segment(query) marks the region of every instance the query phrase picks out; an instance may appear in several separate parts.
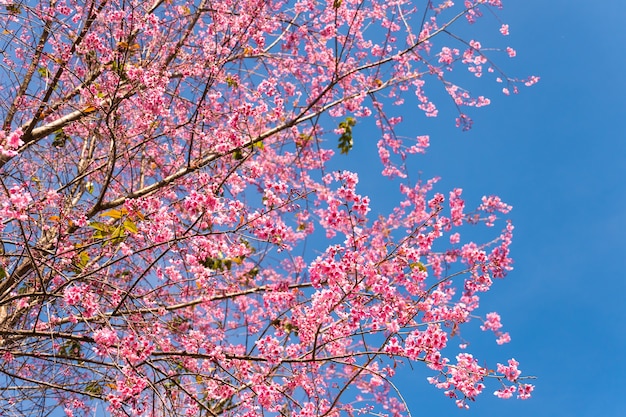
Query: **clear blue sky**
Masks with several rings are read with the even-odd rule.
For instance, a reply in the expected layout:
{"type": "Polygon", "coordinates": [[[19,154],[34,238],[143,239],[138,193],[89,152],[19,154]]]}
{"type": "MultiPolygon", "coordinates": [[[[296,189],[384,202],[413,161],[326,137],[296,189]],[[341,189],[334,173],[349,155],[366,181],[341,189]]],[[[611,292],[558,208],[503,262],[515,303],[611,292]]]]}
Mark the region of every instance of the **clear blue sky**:
{"type": "MultiPolygon", "coordinates": [[[[540,75],[542,82],[531,88],[523,88],[519,95],[507,97],[496,92],[500,86],[486,79],[477,84],[476,92],[489,93],[493,105],[472,111],[475,127],[467,134],[454,128],[454,113],[443,105],[438,120],[417,119],[405,133],[431,135],[431,149],[411,163],[413,175],[422,170],[422,177],[443,176],[437,190],[445,193],[453,187],[462,187],[469,207],[485,194],[497,194],[514,207],[511,217],[516,227],[512,249],[516,268],[483,299],[484,312],[498,310],[513,342],[501,348],[487,334],[469,348],[492,363],[515,356],[525,374],[537,375],[536,390],[531,401],[497,400],[489,390],[467,411],[460,410],[424,379],[431,374],[423,365],[401,375],[398,383],[410,404],[414,416],[532,416],[621,417],[626,415],[626,246],[624,238],[626,231],[626,70],[626,1],[614,0],[600,2],[555,0],[508,1],[499,15],[504,23],[510,24],[511,35],[505,40],[519,52],[516,58],[505,63],[512,75],[540,75]]],[[[376,199],[387,186],[363,170],[362,190],[376,199]]],[[[494,34],[480,37],[486,47],[489,36],[501,43],[494,21],[480,23],[494,34]]],[[[359,158],[346,157],[347,164],[358,170],[359,158]]]]}

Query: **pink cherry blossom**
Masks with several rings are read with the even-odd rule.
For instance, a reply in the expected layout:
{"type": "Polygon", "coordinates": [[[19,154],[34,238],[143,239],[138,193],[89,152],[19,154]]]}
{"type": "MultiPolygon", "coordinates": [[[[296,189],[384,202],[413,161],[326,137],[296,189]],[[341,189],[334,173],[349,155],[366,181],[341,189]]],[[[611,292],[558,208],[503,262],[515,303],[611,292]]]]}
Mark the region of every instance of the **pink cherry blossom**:
{"type": "Polygon", "coordinates": [[[475,201],[473,185],[445,188],[438,178],[424,178],[409,169],[438,138],[427,135],[414,116],[439,117],[450,108],[459,128],[469,130],[492,100],[483,93],[493,81],[506,94],[540,81],[535,75],[520,80],[501,70],[500,61],[516,54],[511,47],[503,51],[479,25],[503,6],[499,0],[438,1],[426,8],[413,1],[218,1],[90,2],[59,0],[51,4],[28,1],[6,5],[0,115],[0,241],[0,327],[9,329],[0,347],[0,377],[8,388],[3,393],[14,416],[64,414],[83,417],[101,409],[112,416],[333,416],[368,414],[407,415],[410,411],[396,378],[397,368],[410,362],[460,408],[466,408],[487,389],[502,398],[528,398],[533,390],[513,359],[491,371],[494,358],[472,351],[475,335],[464,330],[478,325],[501,345],[512,339],[502,326],[497,297],[484,298],[512,269],[510,206],[494,195],[475,201]]]}
{"type": "Polygon", "coordinates": [[[533,390],[534,390],[534,385],[530,384],[522,384],[519,386],[518,393],[518,398],[523,399],[529,399],[533,390]]]}
{"type": "Polygon", "coordinates": [[[499,398],[503,399],[507,399],[511,398],[517,389],[517,387],[513,385],[513,386],[506,387],[500,390],[495,391],[493,394],[499,398]]]}
{"type": "Polygon", "coordinates": [[[512,58],[516,56],[516,52],[513,48],[509,47],[507,47],[506,50],[508,55],[512,58]]]}
{"type": "Polygon", "coordinates": [[[497,371],[505,376],[508,380],[512,382],[516,382],[518,377],[522,373],[516,367],[520,364],[513,359],[508,359],[508,366],[506,366],[501,364],[497,364],[497,371]]]}

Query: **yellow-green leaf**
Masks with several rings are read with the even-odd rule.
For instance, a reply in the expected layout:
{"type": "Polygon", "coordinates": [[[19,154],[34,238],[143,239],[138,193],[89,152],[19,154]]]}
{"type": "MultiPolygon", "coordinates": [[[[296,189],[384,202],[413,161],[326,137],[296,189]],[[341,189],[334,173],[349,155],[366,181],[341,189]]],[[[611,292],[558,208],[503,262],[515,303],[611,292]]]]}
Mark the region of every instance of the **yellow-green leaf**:
{"type": "Polygon", "coordinates": [[[90,381],[86,386],[84,390],[85,390],[86,393],[91,394],[98,396],[102,394],[103,388],[97,381],[90,381]]]}
{"type": "Polygon", "coordinates": [[[76,259],[76,266],[81,270],[85,268],[89,261],[89,256],[87,252],[85,251],[81,251],[78,255],[76,259]]]}
{"type": "Polygon", "coordinates": [[[123,224],[125,230],[132,234],[134,234],[138,232],[138,231],[137,227],[135,223],[129,219],[126,219],[123,224]]]}
{"type": "Polygon", "coordinates": [[[426,273],[427,269],[425,265],[423,263],[419,262],[412,262],[414,263],[410,263],[409,266],[412,269],[417,268],[421,271],[426,273]]]}
{"type": "Polygon", "coordinates": [[[89,226],[98,231],[104,232],[108,234],[112,233],[111,232],[111,226],[108,225],[104,223],[93,221],[89,223],[89,226]]]}
{"type": "Polygon", "coordinates": [[[106,217],[110,217],[116,219],[120,219],[124,216],[127,215],[128,212],[126,208],[122,208],[121,210],[115,209],[110,210],[101,214],[101,216],[106,217]]]}
{"type": "Polygon", "coordinates": [[[41,76],[45,78],[49,78],[50,74],[48,69],[45,67],[39,67],[37,70],[37,71],[40,75],[41,76]]]}
{"type": "Polygon", "coordinates": [[[117,239],[125,237],[124,229],[122,227],[118,227],[112,232],[111,236],[113,239],[117,239]]]}

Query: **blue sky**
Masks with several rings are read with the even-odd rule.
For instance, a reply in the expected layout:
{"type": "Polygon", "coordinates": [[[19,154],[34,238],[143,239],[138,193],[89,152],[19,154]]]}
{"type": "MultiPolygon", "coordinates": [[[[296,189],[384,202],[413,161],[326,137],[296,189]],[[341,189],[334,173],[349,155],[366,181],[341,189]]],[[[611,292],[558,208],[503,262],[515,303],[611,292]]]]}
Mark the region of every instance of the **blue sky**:
{"type": "MultiPolygon", "coordinates": [[[[482,195],[496,194],[515,207],[510,216],[516,226],[512,249],[516,267],[505,280],[499,281],[483,300],[484,312],[499,311],[506,329],[514,340],[502,348],[487,333],[469,348],[492,363],[515,356],[525,374],[537,375],[536,390],[531,401],[498,400],[488,391],[467,411],[460,410],[425,380],[430,371],[419,365],[411,372],[402,372],[398,382],[415,416],[535,416],[626,416],[625,374],[626,370],[626,246],[623,239],[626,232],[626,139],[626,73],[625,34],[626,2],[615,0],[598,3],[576,0],[504,1],[505,8],[499,14],[502,21],[510,25],[511,35],[505,40],[519,52],[516,58],[505,63],[512,76],[539,75],[542,82],[531,88],[523,88],[519,95],[507,97],[496,92],[502,86],[482,79],[475,92],[488,93],[493,105],[472,111],[475,127],[466,134],[454,128],[454,111],[442,105],[439,119],[418,119],[406,132],[431,135],[431,147],[425,156],[416,157],[410,165],[414,176],[421,170],[423,178],[442,176],[437,190],[445,193],[454,187],[463,187],[468,207],[478,203],[482,195]]],[[[363,171],[361,190],[377,199],[386,184],[363,171]]],[[[485,46],[490,37],[499,42],[496,21],[480,23],[494,34],[479,37],[485,46]]],[[[360,161],[346,157],[346,164],[357,168],[360,161]]]]}

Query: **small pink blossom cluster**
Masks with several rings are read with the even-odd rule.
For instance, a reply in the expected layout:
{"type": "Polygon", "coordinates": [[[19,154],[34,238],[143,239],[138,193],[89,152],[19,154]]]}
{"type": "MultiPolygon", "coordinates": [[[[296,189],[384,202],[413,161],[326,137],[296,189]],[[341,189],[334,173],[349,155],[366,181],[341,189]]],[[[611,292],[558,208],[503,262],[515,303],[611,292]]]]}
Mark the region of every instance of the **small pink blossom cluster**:
{"type": "Polygon", "coordinates": [[[473,120],[466,114],[461,113],[456,119],[456,127],[460,127],[463,131],[469,131],[471,128],[473,124],[473,120]]]}
{"type": "MultiPolygon", "coordinates": [[[[469,92],[463,89],[458,86],[451,83],[447,83],[445,87],[447,92],[454,101],[457,106],[478,107],[476,108],[487,106],[491,104],[491,100],[484,96],[472,97],[469,92]]],[[[461,128],[461,123],[456,126],[461,128]]]]}
{"type": "Polygon", "coordinates": [[[448,47],[442,47],[442,49],[439,55],[439,62],[448,65],[452,64],[456,56],[460,53],[458,49],[452,49],[448,47]]]}
{"type": "Polygon", "coordinates": [[[131,333],[123,338],[120,343],[120,353],[132,364],[140,362],[148,358],[155,348],[153,344],[146,337],[137,335],[131,333]]]}
{"type": "Polygon", "coordinates": [[[463,222],[464,215],[465,201],[461,198],[462,190],[461,188],[457,188],[450,192],[449,197],[449,202],[451,214],[451,221],[454,226],[461,226],[463,222]]]}
{"type": "Polygon", "coordinates": [[[216,212],[216,206],[218,202],[214,195],[206,192],[202,193],[195,190],[192,190],[189,195],[185,198],[184,203],[184,207],[190,214],[195,215],[206,212],[211,213],[216,212]]]}
{"type": "Polygon", "coordinates": [[[404,348],[406,354],[410,359],[417,360],[420,353],[425,352],[439,351],[445,347],[447,343],[447,333],[441,329],[439,325],[429,325],[425,331],[414,331],[407,337],[404,348]]]}
{"type": "Polygon", "coordinates": [[[123,404],[129,404],[133,406],[136,415],[141,415],[139,404],[140,404],[139,397],[148,385],[148,381],[145,376],[140,375],[136,370],[127,366],[122,369],[123,378],[116,381],[116,392],[108,395],[107,400],[109,403],[109,409],[116,415],[121,415],[123,404]]]}
{"type": "Polygon", "coordinates": [[[511,206],[505,203],[497,196],[482,196],[482,204],[477,209],[489,213],[488,221],[486,223],[487,226],[493,226],[496,219],[495,213],[499,212],[504,214],[509,213],[512,208],[511,206]]]}
{"type": "MultiPolygon", "coordinates": [[[[518,383],[518,385],[505,386],[501,389],[494,392],[494,395],[499,398],[506,399],[511,398],[516,391],[518,392],[517,398],[522,399],[526,399],[530,398],[531,394],[534,389],[534,385],[518,383]]],[[[497,366],[497,372],[503,375],[509,382],[517,383],[521,372],[518,368],[519,363],[514,359],[508,359],[508,366],[498,363],[497,366]]]]}
{"type": "Polygon", "coordinates": [[[283,405],[282,402],[284,398],[279,386],[274,383],[265,383],[265,382],[254,386],[254,390],[257,396],[259,404],[271,412],[279,412],[283,405]]]}
{"type": "Polygon", "coordinates": [[[419,101],[418,108],[424,112],[426,117],[437,117],[438,113],[438,110],[434,103],[428,98],[424,91],[423,87],[425,83],[422,79],[415,79],[412,83],[415,87],[415,94],[419,101]]]}
{"type": "Polygon", "coordinates": [[[485,331],[492,330],[498,338],[496,341],[499,345],[510,342],[511,339],[509,334],[501,332],[502,325],[500,321],[501,319],[499,314],[495,312],[487,313],[484,323],[480,326],[481,330],[485,331]]]}
{"type": "Polygon", "coordinates": [[[325,202],[328,206],[314,211],[320,218],[320,224],[326,228],[326,234],[329,238],[334,236],[338,232],[346,233],[354,227],[353,221],[359,224],[364,223],[366,214],[370,211],[369,204],[369,197],[359,195],[356,191],[356,186],[358,182],[358,178],[357,174],[347,171],[343,171],[323,176],[323,182],[328,185],[334,181],[340,181],[341,185],[335,192],[326,186],[318,191],[319,203],[325,202]]]}
{"type": "Polygon", "coordinates": [[[3,199],[1,208],[0,209],[0,214],[3,219],[14,219],[24,221],[28,219],[27,211],[32,200],[31,194],[25,187],[21,187],[16,185],[9,189],[9,200],[3,199]]]}
{"type": "Polygon", "coordinates": [[[482,47],[481,43],[479,41],[471,40],[469,43],[470,47],[464,51],[463,56],[462,63],[466,64],[469,72],[473,73],[476,77],[480,78],[483,74],[483,65],[488,62],[487,58],[480,51],[482,47]]]}
{"type": "Polygon", "coordinates": [[[455,398],[458,408],[469,408],[467,400],[474,401],[477,396],[482,392],[485,386],[482,382],[488,374],[488,370],[478,365],[478,361],[469,353],[461,353],[456,357],[457,363],[454,365],[447,365],[447,371],[443,382],[436,378],[428,378],[429,382],[438,388],[447,390],[444,393],[451,398],[455,398]]]}
{"type": "Polygon", "coordinates": [[[174,216],[169,211],[164,208],[161,208],[150,217],[150,220],[143,223],[143,228],[147,237],[154,243],[161,243],[166,242],[174,237],[173,227],[175,223],[174,216]]]}
{"type": "Polygon", "coordinates": [[[484,3],[484,0],[465,0],[464,4],[467,11],[465,17],[470,24],[475,23],[482,15],[481,11],[476,6],[481,3],[484,3]]]}
{"type": "Polygon", "coordinates": [[[529,87],[539,82],[540,78],[541,77],[535,76],[530,76],[524,84],[529,87]]]}
{"type": "Polygon", "coordinates": [[[272,364],[276,364],[280,363],[282,354],[284,350],[283,346],[280,345],[280,341],[270,336],[266,336],[256,341],[256,346],[262,356],[268,360],[272,364]]]}
{"type": "Polygon", "coordinates": [[[4,131],[0,130],[0,155],[11,158],[17,155],[17,149],[25,143],[22,141],[23,131],[19,128],[11,132],[7,137],[4,131]]]}
{"type": "Polygon", "coordinates": [[[64,407],[64,411],[67,417],[74,417],[75,415],[75,411],[87,412],[90,408],[86,406],[84,402],[77,399],[74,399],[70,401],[68,405],[64,407]]]}
{"type": "Polygon", "coordinates": [[[80,304],[81,300],[84,295],[88,290],[86,285],[69,285],[64,291],[64,300],[67,305],[72,306],[80,304]]]}
{"type": "Polygon", "coordinates": [[[509,47],[507,47],[506,50],[508,55],[512,58],[516,56],[516,52],[513,48],[509,47]]]}
{"type": "Polygon", "coordinates": [[[502,323],[500,323],[500,316],[498,313],[492,312],[494,313],[487,313],[487,315],[485,321],[482,326],[480,326],[481,330],[485,331],[490,330],[496,332],[502,328],[502,323]]]}
{"type": "Polygon", "coordinates": [[[497,371],[505,376],[508,380],[512,382],[516,382],[521,373],[521,371],[517,368],[519,364],[515,359],[508,359],[508,366],[498,363],[497,366],[497,371]]]}
{"type": "Polygon", "coordinates": [[[99,355],[102,356],[109,354],[110,348],[116,345],[119,341],[117,334],[114,330],[108,327],[104,327],[95,331],[93,334],[94,341],[97,343],[93,350],[99,355]]]}
{"type": "Polygon", "coordinates": [[[84,284],[79,284],[77,285],[71,285],[65,288],[63,297],[65,302],[68,306],[79,306],[83,308],[82,315],[87,318],[93,317],[98,310],[99,307],[96,295],[90,291],[88,286],[84,284]]]}
{"type": "Polygon", "coordinates": [[[256,211],[252,213],[250,217],[253,219],[250,224],[253,228],[256,238],[279,245],[279,250],[291,249],[289,243],[296,239],[296,234],[291,228],[287,226],[281,218],[270,207],[269,211],[256,211]]]}
{"type": "Polygon", "coordinates": [[[507,399],[511,398],[514,393],[516,392],[517,388],[517,386],[513,385],[509,386],[506,386],[503,388],[494,392],[494,395],[502,399],[507,399]]]}
{"type": "Polygon", "coordinates": [[[530,384],[520,384],[518,388],[518,398],[524,400],[529,399],[534,389],[534,385],[530,384]]]}

